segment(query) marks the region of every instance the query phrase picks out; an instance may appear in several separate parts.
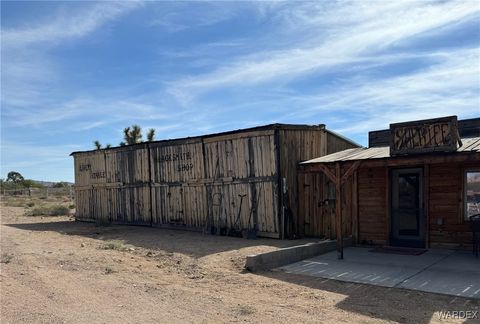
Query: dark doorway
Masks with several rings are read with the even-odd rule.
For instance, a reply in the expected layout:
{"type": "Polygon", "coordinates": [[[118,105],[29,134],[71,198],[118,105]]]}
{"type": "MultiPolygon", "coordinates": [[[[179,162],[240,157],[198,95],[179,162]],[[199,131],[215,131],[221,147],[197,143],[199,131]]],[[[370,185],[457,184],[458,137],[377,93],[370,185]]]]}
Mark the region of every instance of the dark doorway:
{"type": "Polygon", "coordinates": [[[418,168],[412,169],[402,169],[392,170],[391,181],[391,245],[397,246],[414,247],[425,247],[425,235],[424,230],[425,226],[424,221],[422,178],[422,169],[418,168]]]}

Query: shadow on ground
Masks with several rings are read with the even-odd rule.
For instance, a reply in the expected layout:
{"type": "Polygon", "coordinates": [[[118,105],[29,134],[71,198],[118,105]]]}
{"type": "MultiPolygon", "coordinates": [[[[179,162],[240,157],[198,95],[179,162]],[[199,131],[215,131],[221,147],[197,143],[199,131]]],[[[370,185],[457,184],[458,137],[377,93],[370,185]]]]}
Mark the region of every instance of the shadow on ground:
{"type": "Polygon", "coordinates": [[[348,296],[335,305],[336,307],[346,311],[358,313],[367,316],[373,317],[384,320],[405,323],[430,323],[431,320],[439,321],[440,312],[449,311],[478,311],[477,319],[467,319],[463,323],[480,323],[480,302],[479,300],[435,294],[397,288],[391,288],[362,284],[346,282],[329,279],[287,273],[280,270],[261,272],[258,274],[266,277],[311,288],[335,293],[348,296]]]}
{"type": "MultiPolygon", "coordinates": [[[[268,278],[319,290],[326,291],[345,296],[334,306],[340,309],[351,312],[388,321],[403,323],[428,323],[433,320],[438,322],[440,312],[447,311],[479,311],[478,319],[464,321],[464,323],[479,323],[480,317],[480,301],[478,300],[448,296],[396,288],[388,288],[333,280],[287,273],[278,270],[257,273],[258,275],[268,278]]],[[[44,221],[46,222],[2,224],[25,231],[51,231],[66,235],[82,236],[102,241],[115,240],[120,240],[135,247],[183,254],[198,258],[217,253],[257,246],[285,247],[313,241],[314,240],[287,240],[265,239],[249,240],[241,238],[218,236],[186,231],[137,226],[120,225],[100,226],[90,223],[71,221],[44,221]]],[[[320,299],[318,307],[323,307],[320,299]]]]}
{"type": "Polygon", "coordinates": [[[228,251],[257,246],[269,246],[278,248],[291,246],[311,242],[316,240],[284,240],[260,238],[252,240],[242,238],[213,235],[190,231],[180,230],[164,229],[145,226],[116,225],[106,226],[98,226],[93,223],[70,221],[55,221],[51,222],[22,223],[14,224],[4,224],[4,225],[23,230],[36,231],[52,231],[67,235],[72,235],[83,236],[104,241],[111,240],[122,240],[125,244],[129,244],[135,247],[156,250],[163,250],[168,252],[185,254],[197,258],[212,254],[228,251]]]}

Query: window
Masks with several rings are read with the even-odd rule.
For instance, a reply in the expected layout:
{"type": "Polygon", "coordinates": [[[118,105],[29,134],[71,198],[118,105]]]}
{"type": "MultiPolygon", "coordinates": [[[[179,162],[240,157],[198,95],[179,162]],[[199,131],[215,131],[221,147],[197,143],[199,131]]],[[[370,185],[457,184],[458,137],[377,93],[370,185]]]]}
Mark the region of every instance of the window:
{"type": "Polygon", "coordinates": [[[480,170],[466,170],[465,187],[465,219],[468,220],[470,216],[480,213],[480,170]]]}

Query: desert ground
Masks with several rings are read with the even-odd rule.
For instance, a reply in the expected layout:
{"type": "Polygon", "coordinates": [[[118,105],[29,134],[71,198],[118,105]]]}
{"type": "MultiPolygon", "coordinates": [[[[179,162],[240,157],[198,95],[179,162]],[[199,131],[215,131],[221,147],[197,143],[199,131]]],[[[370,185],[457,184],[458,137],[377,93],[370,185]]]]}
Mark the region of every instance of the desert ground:
{"type": "Polygon", "coordinates": [[[1,204],[1,323],[155,323],[180,322],[203,323],[229,322],[332,323],[422,323],[453,322],[439,318],[439,312],[450,310],[480,310],[480,301],[426,293],[356,284],[286,274],[280,271],[271,271],[253,274],[244,270],[245,255],[302,243],[302,241],[283,241],[271,239],[248,240],[239,238],[205,235],[201,233],[129,226],[97,226],[91,223],[76,222],[72,216],[27,216],[32,204],[14,204],[4,199],[1,204]]]}

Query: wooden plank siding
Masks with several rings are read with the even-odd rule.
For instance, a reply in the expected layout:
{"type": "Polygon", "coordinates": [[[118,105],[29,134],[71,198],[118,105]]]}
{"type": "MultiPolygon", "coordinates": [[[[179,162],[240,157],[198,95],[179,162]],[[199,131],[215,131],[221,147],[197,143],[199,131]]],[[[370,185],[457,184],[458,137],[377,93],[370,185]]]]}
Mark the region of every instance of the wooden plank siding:
{"type": "Polygon", "coordinates": [[[428,207],[429,213],[430,245],[435,246],[445,244],[466,245],[470,245],[472,241],[472,235],[469,223],[464,221],[463,213],[464,195],[463,180],[465,168],[474,167],[479,168],[480,164],[469,164],[449,163],[451,164],[433,165],[429,165],[429,198],[430,196],[428,207]],[[444,220],[441,226],[437,222],[440,217],[444,220]]]}
{"type": "MultiPolygon", "coordinates": [[[[411,163],[406,164],[406,168],[422,168],[424,180],[424,211],[426,219],[426,247],[444,246],[451,247],[470,247],[472,240],[472,234],[469,222],[464,220],[464,182],[465,170],[480,169],[480,163],[472,162],[453,162],[443,163],[441,158],[439,163],[423,164],[415,164],[413,157],[411,163]]],[[[400,164],[393,167],[381,166],[364,160],[356,172],[342,187],[342,224],[344,236],[352,235],[355,242],[367,244],[389,244],[390,236],[390,175],[392,170],[404,168],[400,164]]],[[[299,231],[302,235],[335,238],[334,206],[318,204],[332,196],[328,188],[331,184],[322,172],[300,172],[298,178],[299,194],[304,197],[299,202],[299,222],[304,224],[299,231]]],[[[344,162],[342,166],[342,172],[346,171],[353,162],[344,162]]]]}
{"type": "MultiPolygon", "coordinates": [[[[158,226],[198,230],[215,234],[222,234],[256,228],[257,235],[280,238],[283,228],[281,221],[284,202],[290,214],[286,222],[291,231],[285,234],[292,236],[298,208],[297,177],[296,167],[298,162],[324,155],[328,152],[329,133],[321,126],[275,126],[252,130],[174,140],[151,142],[110,149],[73,153],[75,166],[75,186],[77,197],[76,219],[95,222],[158,226]],[[282,177],[287,178],[288,199],[282,198],[282,177]]],[[[338,145],[338,149],[344,149],[346,140],[330,138],[331,145],[338,145]]],[[[355,145],[348,141],[348,148],[355,145]]],[[[319,191],[323,184],[317,183],[319,191]]]]}
{"type": "Polygon", "coordinates": [[[384,244],[387,243],[389,234],[387,230],[389,226],[387,218],[388,214],[386,209],[387,203],[387,173],[385,167],[363,168],[361,167],[358,172],[358,189],[359,227],[359,242],[384,244]]]}
{"type": "MultiPolygon", "coordinates": [[[[281,156],[283,162],[282,177],[286,177],[289,187],[289,195],[290,207],[295,221],[294,225],[297,235],[304,236],[335,238],[335,212],[333,201],[329,204],[324,204],[325,200],[334,196],[334,188],[322,174],[308,173],[298,173],[298,179],[296,173],[292,171],[293,165],[306,160],[315,158],[358,146],[333,133],[328,131],[313,133],[298,131],[286,131],[281,134],[282,152],[281,156]],[[299,147],[298,142],[306,144],[299,147]]],[[[351,231],[351,208],[349,204],[344,211],[348,216],[349,221],[343,223],[345,235],[351,231]]],[[[346,186],[341,190],[344,197],[352,195],[351,182],[347,182],[346,186]]],[[[343,198],[343,204],[350,200],[343,198]]]]}
{"type": "MultiPolygon", "coordinates": [[[[298,210],[299,215],[298,228],[300,236],[315,237],[323,237],[332,239],[336,238],[335,207],[336,201],[335,184],[331,182],[328,178],[321,173],[304,173],[300,172],[298,176],[299,180],[298,186],[300,195],[298,210]]],[[[345,237],[352,235],[352,231],[357,231],[358,222],[353,223],[359,208],[351,203],[356,197],[357,193],[354,189],[356,185],[356,178],[352,177],[343,184],[341,189],[342,219],[342,232],[345,237]]],[[[341,171],[343,175],[348,168],[342,165],[341,171]]]]}

